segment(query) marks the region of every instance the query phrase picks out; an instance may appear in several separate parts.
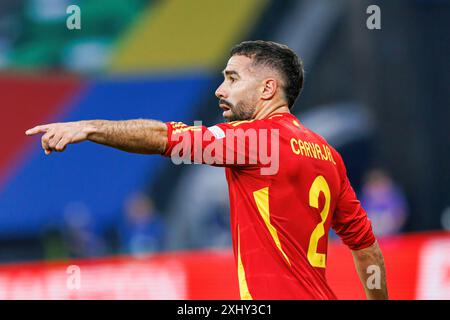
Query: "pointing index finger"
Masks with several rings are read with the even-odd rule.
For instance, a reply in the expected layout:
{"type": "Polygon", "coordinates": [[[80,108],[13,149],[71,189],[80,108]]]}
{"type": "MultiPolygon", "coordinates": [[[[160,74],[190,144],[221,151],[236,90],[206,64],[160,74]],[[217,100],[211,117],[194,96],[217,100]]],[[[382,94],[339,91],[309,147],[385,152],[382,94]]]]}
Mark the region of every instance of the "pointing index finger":
{"type": "Polygon", "coordinates": [[[34,135],[38,133],[42,133],[47,132],[48,128],[48,126],[46,125],[40,125],[42,126],[37,126],[33,128],[29,129],[24,133],[29,136],[31,135],[34,135]]]}

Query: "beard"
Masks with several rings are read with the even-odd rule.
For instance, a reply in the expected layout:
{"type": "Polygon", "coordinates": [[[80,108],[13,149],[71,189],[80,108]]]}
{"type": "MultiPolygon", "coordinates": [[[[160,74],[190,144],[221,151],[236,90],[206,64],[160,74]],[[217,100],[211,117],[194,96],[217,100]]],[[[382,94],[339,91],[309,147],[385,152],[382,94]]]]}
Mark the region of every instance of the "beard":
{"type": "Polygon", "coordinates": [[[240,121],[245,120],[251,120],[254,114],[256,107],[246,103],[242,101],[240,101],[235,105],[225,100],[221,99],[219,103],[220,104],[224,104],[228,106],[229,107],[232,114],[229,116],[223,118],[225,118],[225,122],[240,121]]]}

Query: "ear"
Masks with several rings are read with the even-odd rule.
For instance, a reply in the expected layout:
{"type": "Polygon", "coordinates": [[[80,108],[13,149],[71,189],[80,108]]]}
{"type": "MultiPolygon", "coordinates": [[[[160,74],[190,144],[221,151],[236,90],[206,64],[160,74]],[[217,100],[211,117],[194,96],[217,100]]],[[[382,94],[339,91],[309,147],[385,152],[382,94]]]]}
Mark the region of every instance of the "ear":
{"type": "Polygon", "coordinates": [[[269,100],[273,98],[273,97],[276,93],[277,92],[278,84],[277,80],[274,78],[267,78],[263,80],[261,91],[261,98],[265,100],[269,100]]]}

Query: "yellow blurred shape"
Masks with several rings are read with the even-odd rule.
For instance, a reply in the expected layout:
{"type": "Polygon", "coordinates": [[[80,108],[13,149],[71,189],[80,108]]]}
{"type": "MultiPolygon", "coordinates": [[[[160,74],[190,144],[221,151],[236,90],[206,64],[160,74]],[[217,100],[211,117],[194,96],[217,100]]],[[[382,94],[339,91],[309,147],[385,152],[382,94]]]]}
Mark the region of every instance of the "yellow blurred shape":
{"type": "Polygon", "coordinates": [[[217,67],[227,55],[232,45],[241,40],[249,31],[267,3],[266,0],[162,0],[154,5],[149,7],[119,42],[116,50],[113,54],[109,70],[117,73],[148,71],[189,69],[217,67]]]}

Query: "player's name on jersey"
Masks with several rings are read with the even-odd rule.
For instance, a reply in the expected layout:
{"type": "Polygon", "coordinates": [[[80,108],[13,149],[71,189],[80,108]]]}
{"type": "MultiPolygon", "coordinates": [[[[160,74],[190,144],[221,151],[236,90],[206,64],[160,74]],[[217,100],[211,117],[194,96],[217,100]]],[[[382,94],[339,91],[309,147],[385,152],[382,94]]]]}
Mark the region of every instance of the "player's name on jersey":
{"type": "Polygon", "coordinates": [[[320,145],[316,143],[312,142],[304,141],[300,139],[295,138],[291,138],[290,143],[292,150],[294,154],[308,157],[318,159],[318,160],[329,161],[336,165],[336,163],[332,155],[330,148],[324,144],[320,145]]]}

